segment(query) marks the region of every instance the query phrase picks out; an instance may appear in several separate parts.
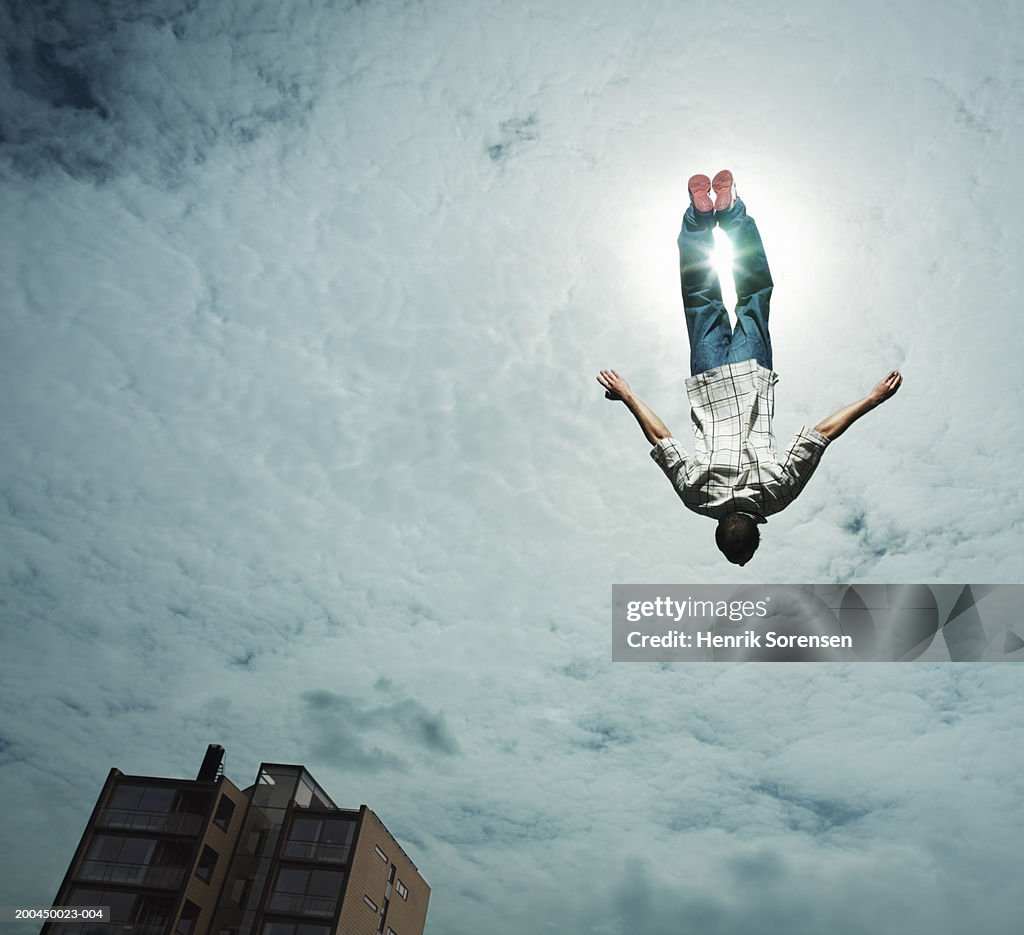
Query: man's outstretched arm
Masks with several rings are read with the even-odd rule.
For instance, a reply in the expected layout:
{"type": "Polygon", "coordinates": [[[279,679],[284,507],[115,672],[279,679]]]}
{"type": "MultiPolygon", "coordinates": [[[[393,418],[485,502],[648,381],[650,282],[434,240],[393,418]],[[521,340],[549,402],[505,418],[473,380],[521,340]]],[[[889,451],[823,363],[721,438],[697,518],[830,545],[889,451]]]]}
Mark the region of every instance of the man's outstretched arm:
{"type": "Polygon", "coordinates": [[[854,422],[892,396],[899,388],[902,382],[902,375],[895,369],[885,376],[872,390],[867,396],[839,410],[814,427],[816,431],[833,441],[844,433],[854,422]]]}
{"type": "Polygon", "coordinates": [[[597,381],[605,390],[605,395],[609,400],[621,400],[634,415],[648,441],[654,445],[666,438],[671,437],[671,433],[658,416],[638,397],[633,393],[627,381],[613,370],[602,370],[597,377],[597,381]]]}

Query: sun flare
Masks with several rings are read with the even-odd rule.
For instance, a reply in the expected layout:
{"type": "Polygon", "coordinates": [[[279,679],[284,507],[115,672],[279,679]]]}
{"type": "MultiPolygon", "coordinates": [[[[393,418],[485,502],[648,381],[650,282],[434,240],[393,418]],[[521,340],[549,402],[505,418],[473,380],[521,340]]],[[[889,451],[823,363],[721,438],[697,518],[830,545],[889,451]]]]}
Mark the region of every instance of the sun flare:
{"type": "Polygon", "coordinates": [[[736,298],[732,269],[733,259],[733,252],[731,243],[724,231],[716,227],[713,232],[714,242],[714,248],[712,254],[712,263],[719,277],[722,293],[723,301],[728,309],[735,308],[736,298]]]}

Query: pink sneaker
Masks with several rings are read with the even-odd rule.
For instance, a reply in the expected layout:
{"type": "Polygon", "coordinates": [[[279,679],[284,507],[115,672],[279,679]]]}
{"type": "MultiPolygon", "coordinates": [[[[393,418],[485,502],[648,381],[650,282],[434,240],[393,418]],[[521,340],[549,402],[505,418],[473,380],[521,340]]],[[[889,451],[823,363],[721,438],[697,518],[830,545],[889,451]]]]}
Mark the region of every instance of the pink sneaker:
{"type": "Polygon", "coordinates": [[[688,189],[691,202],[698,213],[710,213],[716,208],[709,195],[712,184],[707,175],[697,174],[691,177],[688,182],[688,189]]]}
{"type": "Polygon", "coordinates": [[[714,212],[719,213],[727,211],[736,203],[736,190],[733,176],[730,170],[721,170],[714,177],[710,185],[715,193],[714,212]]]}

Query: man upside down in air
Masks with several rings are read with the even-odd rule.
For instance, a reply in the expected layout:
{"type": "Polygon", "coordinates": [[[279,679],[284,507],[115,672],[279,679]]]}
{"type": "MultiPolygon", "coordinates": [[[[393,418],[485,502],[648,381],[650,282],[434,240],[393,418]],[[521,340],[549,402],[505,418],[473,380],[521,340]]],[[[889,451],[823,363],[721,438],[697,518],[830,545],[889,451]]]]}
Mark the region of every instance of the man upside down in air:
{"type": "Polygon", "coordinates": [[[629,383],[614,370],[602,370],[597,378],[607,398],[622,401],[634,415],[653,448],[651,456],[667,475],[687,508],[718,520],[715,542],[732,564],[746,565],[761,542],[758,526],[791,503],[810,479],[827,445],[857,420],[898,391],[903,376],[892,370],[863,398],[835,412],[812,429],[801,428],[779,461],[772,431],[776,374],[772,369],[772,350],[768,324],[772,281],[759,231],[736,192],[732,172],[723,169],[711,180],[699,173],[689,179],[690,204],[685,213],[679,238],[681,284],[690,348],[691,376],[686,383],[695,438],[695,454],[688,454],[659,418],[631,389],[629,383]],[[733,273],[737,298],[735,329],[731,326],[711,257],[714,245],[712,232],[716,222],[730,238],[733,248],[733,273]]]}

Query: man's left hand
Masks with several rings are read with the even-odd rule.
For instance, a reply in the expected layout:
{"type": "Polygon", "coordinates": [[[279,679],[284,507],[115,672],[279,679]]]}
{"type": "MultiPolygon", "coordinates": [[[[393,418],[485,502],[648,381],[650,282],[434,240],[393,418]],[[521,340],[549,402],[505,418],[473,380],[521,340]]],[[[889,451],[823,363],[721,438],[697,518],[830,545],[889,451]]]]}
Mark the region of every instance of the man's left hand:
{"type": "Polygon", "coordinates": [[[631,388],[626,379],[613,370],[602,370],[596,378],[600,385],[606,389],[605,395],[607,399],[614,400],[625,400],[629,398],[631,394],[631,388]]]}
{"type": "Polygon", "coordinates": [[[873,389],[869,395],[869,398],[873,405],[877,405],[885,401],[895,394],[902,383],[902,376],[897,370],[893,370],[882,379],[873,389]]]}

